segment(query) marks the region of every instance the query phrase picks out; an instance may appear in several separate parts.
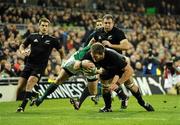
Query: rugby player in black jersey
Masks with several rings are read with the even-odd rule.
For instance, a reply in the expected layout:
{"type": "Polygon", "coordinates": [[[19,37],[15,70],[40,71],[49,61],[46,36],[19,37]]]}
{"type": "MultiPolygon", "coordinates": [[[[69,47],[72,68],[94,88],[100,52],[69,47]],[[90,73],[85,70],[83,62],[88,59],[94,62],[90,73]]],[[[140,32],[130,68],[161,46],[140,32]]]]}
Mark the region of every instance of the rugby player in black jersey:
{"type": "Polygon", "coordinates": [[[105,16],[104,14],[103,21],[103,27],[99,29],[96,32],[95,31],[93,36],[94,36],[91,40],[95,42],[99,42],[103,44],[106,47],[114,49],[119,52],[121,53],[123,50],[127,50],[131,48],[132,46],[132,45],[127,39],[123,31],[117,27],[115,25],[114,20],[112,15],[108,14],[106,14],[105,16]]]}
{"type": "Polygon", "coordinates": [[[18,107],[17,112],[24,112],[25,107],[29,99],[31,98],[32,94],[32,90],[34,86],[39,80],[41,76],[44,72],[48,62],[49,57],[53,48],[54,48],[60,52],[62,53],[62,45],[58,39],[49,35],[48,34],[48,30],[50,22],[47,18],[41,18],[39,21],[39,33],[35,33],[28,36],[26,40],[21,44],[19,49],[21,54],[25,56],[26,56],[26,58],[25,67],[20,76],[18,83],[18,89],[22,87],[22,86],[26,86],[25,93],[23,100],[20,106],[18,107]]]}
{"type": "MultiPolygon", "coordinates": [[[[109,14],[105,14],[102,20],[103,24],[103,27],[98,29],[91,34],[88,39],[88,41],[92,43],[94,42],[98,42],[102,43],[105,47],[111,48],[119,52],[120,54],[123,50],[127,50],[131,48],[132,46],[132,44],[127,40],[125,35],[123,31],[116,27],[115,26],[113,16],[109,14]]],[[[115,92],[117,92],[117,96],[122,100],[121,105],[121,109],[126,109],[128,104],[128,98],[124,93],[121,87],[119,87],[119,89],[115,92]]],[[[86,98],[89,94],[88,90],[89,89],[85,88],[82,94],[78,103],[79,103],[79,107],[76,107],[76,105],[74,105],[75,107],[75,109],[79,109],[81,105],[86,98]]],[[[103,98],[110,98],[111,96],[111,94],[107,89],[109,85],[110,84],[103,84],[103,98]]],[[[76,101],[71,99],[71,103],[76,103],[76,101]]]]}
{"type": "MultiPolygon", "coordinates": [[[[105,84],[110,83],[109,91],[115,91],[118,93],[117,91],[119,91],[118,88],[120,84],[124,84],[131,92],[133,96],[137,99],[138,103],[148,111],[154,111],[154,109],[150,104],[145,102],[143,99],[139,90],[139,87],[135,85],[135,84],[133,81],[133,70],[129,63],[127,61],[125,57],[114,50],[112,49],[106,48],[100,43],[96,43],[91,46],[91,50],[84,56],[83,60],[89,60],[93,62],[97,67],[99,67],[103,68],[102,73],[101,71],[100,77],[101,81],[105,84]],[[113,80],[116,79],[115,81],[113,80]]],[[[111,112],[111,99],[109,95],[103,95],[105,96],[104,100],[105,104],[105,107],[101,109],[100,108],[100,112],[111,112]]],[[[83,65],[80,61],[79,66],[80,67],[88,67],[88,63],[83,63],[83,65]]]]}

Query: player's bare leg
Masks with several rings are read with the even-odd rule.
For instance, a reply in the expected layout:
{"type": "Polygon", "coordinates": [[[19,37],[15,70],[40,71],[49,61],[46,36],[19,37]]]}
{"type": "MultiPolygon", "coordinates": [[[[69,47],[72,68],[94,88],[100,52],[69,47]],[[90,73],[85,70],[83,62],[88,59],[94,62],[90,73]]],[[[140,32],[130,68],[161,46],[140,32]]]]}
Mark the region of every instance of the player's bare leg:
{"type": "Polygon", "coordinates": [[[145,102],[143,99],[139,90],[139,88],[136,84],[135,86],[135,83],[134,83],[132,78],[129,79],[129,80],[124,83],[126,87],[130,90],[134,97],[137,99],[138,103],[148,111],[154,111],[154,109],[150,104],[145,102]]]}
{"type": "Polygon", "coordinates": [[[25,94],[21,105],[18,107],[17,112],[24,112],[24,110],[28,102],[31,98],[32,94],[32,90],[34,86],[38,81],[38,77],[34,76],[30,76],[27,82],[25,94]]]}
{"type": "Polygon", "coordinates": [[[33,101],[31,105],[32,105],[36,104],[34,105],[38,106],[43,102],[46,97],[47,99],[47,96],[54,92],[57,88],[59,84],[61,84],[66,80],[69,78],[68,72],[67,74],[66,71],[63,69],[62,68],[58,77],[57,76],[55,83],[53,83],[47,88],[45,92],[41,97],[34,100],[33,101]]]}

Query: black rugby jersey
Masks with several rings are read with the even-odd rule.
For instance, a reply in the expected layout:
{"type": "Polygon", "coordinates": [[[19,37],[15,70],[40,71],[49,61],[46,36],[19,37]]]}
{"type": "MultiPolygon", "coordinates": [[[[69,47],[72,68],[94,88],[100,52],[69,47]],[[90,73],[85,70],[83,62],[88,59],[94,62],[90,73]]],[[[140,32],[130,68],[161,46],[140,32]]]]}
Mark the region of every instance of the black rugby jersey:
{"type": "Polygon", "coordinates": [[[25,40],[23,44],[24,44],[25,48],[29,46],[30,44],[31,46],[31,52],[29,56],[27,58],[26,63],[41,65],[47,65],[48,60],[52,50],[54,47],[57,51],[58,50],[62,47],[62,45],[58,39],[49,35],[43,35],[36,33],[34,34],[32,34],[28,36],[26,40],[25,40]]]}
{"type": "Polygon", "coordinates": [[[94,34],[94,39],[98,42],[102,42],[104,40],[108,40],[110,43],[115,44],[119,44],[120,41],[124,39],[126,39],[126,37],[123,31],[116,27],[113,27],[113,29],[111,31],[107,32],[104,31],[104,28],[101,28],[97,30],[94,34]]]}
{"type": "Polygon", "coordinates": [[[105,51],[105,58],[102,60],[98,62],[94,62],[91,56],[90,52],[89,52],[84,56],[82,60],[87,59],[87,60],[91,60],[97,67],[102,67],[106,70],[111,71],[118,75],[122,73],[123,69],[126,67],[127,63],[124,56],[120,54],[114,50],[112,49],[106,48],[105,51]]]}

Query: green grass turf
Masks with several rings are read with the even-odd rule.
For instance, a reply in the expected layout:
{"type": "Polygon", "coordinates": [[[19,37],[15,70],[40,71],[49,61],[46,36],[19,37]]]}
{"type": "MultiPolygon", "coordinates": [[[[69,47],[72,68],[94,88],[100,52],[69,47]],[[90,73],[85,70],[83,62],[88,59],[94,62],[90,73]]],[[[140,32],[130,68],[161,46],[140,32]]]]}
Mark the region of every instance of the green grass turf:
{"type": "Polygon", "coordinates": [[[74,110],[71,104],[69,103],[69,99],[63,99],[45,100],[43,104],[39,107],[31,107],[30,108],[28,104],[24,113],[15,113],[16,109],[20,102],[6,102],[0,103],[0,125],[180,125],[180,96],[155,95],[151,96],[145,96],[143,97],[146,101],[151,103],[154,107],[156,111],[154,112],[147,112],[141,107],[136,103],[135,97],[130,97],[128,109],[121,111],[119,111],[120,104],[117,97],[114,99],[112,107],[114,112],[104,113],[99,113],[98,111],[103,105],[103,101],[101,97],[99,103],[100,104],[96,105],[88,98],[84,103],[79,111],[74,110]]]}

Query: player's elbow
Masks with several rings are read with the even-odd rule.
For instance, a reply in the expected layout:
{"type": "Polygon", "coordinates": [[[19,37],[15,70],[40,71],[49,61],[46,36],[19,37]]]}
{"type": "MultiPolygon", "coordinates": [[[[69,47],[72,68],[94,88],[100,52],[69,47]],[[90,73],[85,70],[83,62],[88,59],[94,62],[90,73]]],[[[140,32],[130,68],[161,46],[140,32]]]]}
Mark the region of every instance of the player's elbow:
{"type": "Polygon", "coordinates": [[[129,50],[131,47],[128,45],[124,45],[123,50],[129,50]]]}
{"type": "Polygon", "coordinates": [[[134,47],[133,46],[127,39],[125,39],[121,41],[121,44],[120,44],[123,50],[128,50],[134,47]]]}
{"type": "Polygon", "coordinates": [[[127,50],[134,48],[133,47],[131,43],[127,44],[127,50]]]}

